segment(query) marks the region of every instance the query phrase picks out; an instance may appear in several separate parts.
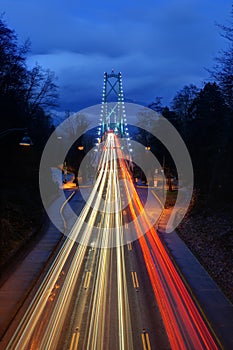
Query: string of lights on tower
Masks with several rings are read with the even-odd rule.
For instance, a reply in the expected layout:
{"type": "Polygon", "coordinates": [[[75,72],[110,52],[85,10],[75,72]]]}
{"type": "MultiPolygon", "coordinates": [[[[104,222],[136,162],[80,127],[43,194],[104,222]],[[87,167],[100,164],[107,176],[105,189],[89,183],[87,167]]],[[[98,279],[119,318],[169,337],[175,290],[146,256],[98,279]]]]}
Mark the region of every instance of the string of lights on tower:
{"type": "Polygon", "coordinates": [[[126,112],[122,82],[122,76],[121,72],[116,74],[112,68],[111,73],[104,72],[104,77],[102,95],[102,99],[99,123],[97,130],[97,139],[95,151],[98,152],[98,158],[99,160],[101,150],[100,143],[105,140],[106,136],[108,132],[112,132],[116,134],[121,140],[121,146],[124,150],[124,154],[127,159],[132,163],[132,148],[130,140],[129,130],[127,122],[126,112]]]}
{"type": "Polygon", "coordinates": [[[105,72],[104,77],[102,99],[100,118],[100,134],[103,135],[106,131],[112,130],[120,137],[126,137],[128,132],[124,100],[122,81],[122,75],[120,71],[117,75],[112,69],[112,72],[109,74],[105,72]]]}

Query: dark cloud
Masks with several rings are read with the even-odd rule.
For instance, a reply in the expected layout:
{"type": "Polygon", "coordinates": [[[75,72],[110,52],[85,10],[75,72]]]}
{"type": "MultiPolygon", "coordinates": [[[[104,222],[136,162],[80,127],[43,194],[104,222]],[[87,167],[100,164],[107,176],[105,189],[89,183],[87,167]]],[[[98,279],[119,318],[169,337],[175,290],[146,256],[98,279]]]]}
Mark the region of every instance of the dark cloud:
{"type": "Polygon", "coordinates": [[[102,80],[104,71],[109,71],[114,67],[116,71],[121,71],[124,79],[125,96],[136,101],[144,101],[149,103],[157,96],[164,96],[164,103],[168,104],[177,91],[185,84],[193,83],[198,85],[208,77],[204,68],[213,65],[213,58],[224,44],[218,33],[215,22],[225,23],[230,14],[232,1],[210,0],[147,0],[143,2],[135,0],[113,2],[105,0],[100,2],[86,1],[69,1],[41,0],[36,2],[28,0],[5,0],[1,1],[7,23],[15,29],[22,41],[29,37],[32,42],[32,51],[28,61],[31,66],[36,62],[55,71],[59,79],[61,102],[62,108],[71,109],[79,108],[90,103],[98,103],[101,99],[102,80]]]}

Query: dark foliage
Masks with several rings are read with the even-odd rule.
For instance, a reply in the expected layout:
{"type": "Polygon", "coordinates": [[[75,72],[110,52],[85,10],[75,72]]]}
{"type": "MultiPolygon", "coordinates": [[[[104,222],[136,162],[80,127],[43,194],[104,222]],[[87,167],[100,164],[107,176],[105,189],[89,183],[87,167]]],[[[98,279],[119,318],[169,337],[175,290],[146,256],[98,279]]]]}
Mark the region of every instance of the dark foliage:
{"type": "MultiPolygon", "coordinates": [[[[0,21],[0,139],[1,171],[0,175],[1,187],[0,210],[0,249],[1,263],[5,262],[12,253],[41,222],[43,215],[43,210],[40,198],[38,176],[41,153],[46,142],[53,129],[50,118],[46,108],[55,106],[57,97],[57,88],[54,75],[51,71],[46,71],[37,65],[31,70],[26,66],[26,59],[30,44],[28,40],[24,45],[19,46],[15,32],[6,25],[1,16],[0,21]],[[20,148],[19,143],[24,135],[26,130],[33,143],[32,147],[20,148]]],[[[51,175],[48,173],[48,181],[53,185],[51,175]]]]}

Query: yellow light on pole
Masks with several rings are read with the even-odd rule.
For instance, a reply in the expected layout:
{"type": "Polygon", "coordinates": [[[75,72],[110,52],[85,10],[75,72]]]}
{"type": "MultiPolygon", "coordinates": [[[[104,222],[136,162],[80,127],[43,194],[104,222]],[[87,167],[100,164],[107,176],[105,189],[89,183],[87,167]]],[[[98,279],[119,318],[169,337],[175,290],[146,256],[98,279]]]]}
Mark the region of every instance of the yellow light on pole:
{"type": "Polygon", "coordinates": [[[25,147],[29,147],[33,145],[33,143],[30,137],[29,137],[27,132],[26,132],[21,141],[19,144],[20,146],[25,147]]]}

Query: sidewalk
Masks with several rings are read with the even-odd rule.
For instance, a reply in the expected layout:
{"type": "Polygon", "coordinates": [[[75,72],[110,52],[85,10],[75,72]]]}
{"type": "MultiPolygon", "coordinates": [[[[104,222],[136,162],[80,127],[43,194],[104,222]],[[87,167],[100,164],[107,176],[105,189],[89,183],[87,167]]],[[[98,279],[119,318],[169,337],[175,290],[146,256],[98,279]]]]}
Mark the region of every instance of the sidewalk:
{"type": "MultiPolygon", "coordinates": [[[[19,263],[13,271],[9,273],[9,278],[5,279],[0,288],[0,339],[1,339],[14,317],[17,313],[31,289],[34,285],[42,273],[47,261],[54,251],[63,236],[62,233],[49,222],[44,229],[41,239],[36,239],[34,243],[32,241],[32,249],[28,251],[25,257],[21,259],[19,263]]],[[[57,206],[57,200],[51,205],[53,206],[57,206]]]]}
{"type": "Polygon", "coordinates": [[[180,238],[175,231],[168,233],[165,232],[166,224],[170,215],[170,210],[165,209],[159,223],[159,228],[158,232],[163,241],[164,241],[181,272],[191,289],[192,296],[193,296],[200,306],[220,340],[223,346],[224,350],[233,350],[233,338],[232,334],[233,328],[233,306],[196,258],[185,244],[180,238]]]}

